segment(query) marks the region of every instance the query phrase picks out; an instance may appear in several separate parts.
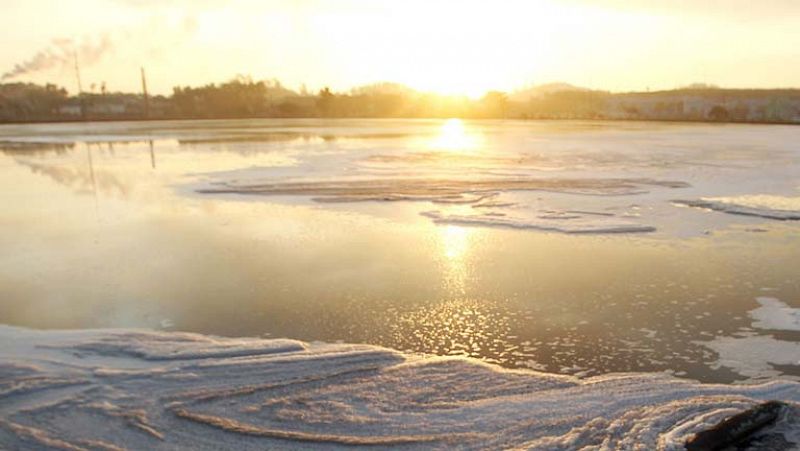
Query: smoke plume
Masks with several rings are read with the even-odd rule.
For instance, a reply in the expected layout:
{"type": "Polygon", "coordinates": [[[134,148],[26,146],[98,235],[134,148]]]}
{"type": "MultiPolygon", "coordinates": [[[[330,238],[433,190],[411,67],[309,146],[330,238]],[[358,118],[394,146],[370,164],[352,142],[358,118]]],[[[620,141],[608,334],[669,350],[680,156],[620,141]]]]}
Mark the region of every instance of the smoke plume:
{"type": "Polygon", "coordinates": [[[79,41],[70,38],[62,39],[54,39],[48,47],[39,51],[30,58],[17,64],[9,71],[3,74],[0,80],[4,81],[32,73],[55,68],[61,68],[70,67],[77,56],[80,65],[91,65],[96,63],[112,51],[114,46],[110,35],[106,33],[93,38],[84,38],[79,41]]]}

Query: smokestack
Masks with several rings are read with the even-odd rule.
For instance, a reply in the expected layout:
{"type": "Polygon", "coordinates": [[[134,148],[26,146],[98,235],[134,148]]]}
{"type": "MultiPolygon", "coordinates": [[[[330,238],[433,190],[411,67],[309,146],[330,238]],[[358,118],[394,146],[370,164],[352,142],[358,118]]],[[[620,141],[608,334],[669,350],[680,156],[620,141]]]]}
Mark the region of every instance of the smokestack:
{"type": "Polygon", "coordinates": [[[145,71],[143,67],[141,67],[141,77],[143,94],[144,106],[144,117],[145,119],[149,118],[149,101],[146,80],[145,71]]]}

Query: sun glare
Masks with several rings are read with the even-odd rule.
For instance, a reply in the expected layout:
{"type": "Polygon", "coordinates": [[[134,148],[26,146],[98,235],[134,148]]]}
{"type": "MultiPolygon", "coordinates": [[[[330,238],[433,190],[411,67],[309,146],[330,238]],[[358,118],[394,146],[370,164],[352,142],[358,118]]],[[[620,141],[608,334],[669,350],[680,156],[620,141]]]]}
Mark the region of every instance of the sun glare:
{"type": "Polygon", "coordinates": [[[447,225],[442,230],[442,242],[444,253],[448,260],[460,260],[469,249],[469,244],[470,230],[465,227],[451,225],[447,225]]]}
{"type": "Polygon", "coordinates": [[[463,121],[456,118],[452,118],[445,121],[441,126],[439,133],[434,140],[431,147],[437,150],[442,150],[454,152],[460,152],[474,150],[478,145],[477,137],[473,134],[468,132],[463,121]]]}

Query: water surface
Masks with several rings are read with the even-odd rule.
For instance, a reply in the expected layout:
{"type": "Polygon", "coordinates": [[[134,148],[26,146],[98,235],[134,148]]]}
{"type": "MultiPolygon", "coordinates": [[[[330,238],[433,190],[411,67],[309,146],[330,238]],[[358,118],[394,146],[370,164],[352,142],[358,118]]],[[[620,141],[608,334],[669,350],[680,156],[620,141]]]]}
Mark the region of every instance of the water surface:
{"type": "Polygon", "coordinates": [[[506,366],[582,375],[624,371],[665,371],[699,380],[724,382],[800,376],[800,327],[791,322],[763,321],[763,315],[793,315],[800,306],[800,227],[799,223],[678,206],[670,200],[765,196],[779,206],[794,205],[800,183],[800,127],[585,122],[314,120],[217,121],[24,125],[0,126],[0,317],[4,323],[41,328],[149,327],[233,336],[262,336],[377,344],[413,352],[472,356],[506,366]],[[529,177],[553,179],[640,179],[684,182],[686,187],[636,186],[637,192],[599,195],[572,192],[499,190],[498,198],[514,205],[500,213],[532,217],[544,211],[588,211],[654,227],[651,233],[575,234],[434,222],[420,213],[432,210],[473,215],[472,205],[447,205],[426,200],[404,201],[317,202],[311,194],[276,195],[197,192],[224,183],[247,185],[293,181],[332,183],[354,180],[447,180],[466,177],[529,177]]]}

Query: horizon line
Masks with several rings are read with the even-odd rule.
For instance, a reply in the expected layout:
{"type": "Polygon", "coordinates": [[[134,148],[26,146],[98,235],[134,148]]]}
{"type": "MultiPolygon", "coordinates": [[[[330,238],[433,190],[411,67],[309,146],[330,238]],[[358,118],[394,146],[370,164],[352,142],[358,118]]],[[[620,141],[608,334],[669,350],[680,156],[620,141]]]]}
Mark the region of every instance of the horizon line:
{"type": "MultiPolygon", "coordinates": [[[[582,91],[611,94],[639,94],[691,90],[768,91],[791,91],[800,90],[800,85],[794,86],[781,86],[763,87],[741,86],[732,87],[703,82],[695,82],[680,86],[669,88],[618,90],[586,87],[565,81],[551,81],[520,86],[509,90],[496,88],[483,90],[478,96],[462,93],[445,93],[417,88],[399,81],[383,80],[370,82],[342,89],[335,89],[326,84],[317,89],[308,89],[303,82],[297,87],[291,87],[278,79],[265,77],[257,79],[247,75],[237,75],[224,80],[192,85],[177,84],[172,87],[172,91],[166,93],[158,92],[149,95],[166,96],[173,95],[175,90],[181,88],[189,88],[194,89],[209,86],[218,86],[233,82],[272,83],[272,88],[281,88],[302,96],[304,88],[307,96],[316,96],[327,87],[333,94],[346,95],[352,95],[355,90],[385,85],[405,89],[418,94],[450,98],[465,98],[474,100],[479,99],[492,92],[496,92],[512,95],[541,88],[564,86],[558,91],[582,91]]],[[[81,94],[101,94],[97,92],[84,89],[78,92],[72,92],[77,90],[48,81],[41,83],[28,80],[16,80],[8,81],[0,80],[0,86],[18,84],[29,84],[42,86],[53,85],[67,91],[68,95],[73,96],[81,94]]],[[[107,94],[127,94],[140,93],[140,91],[132,91],[116,90],[107,92],[107,94]]]]}

